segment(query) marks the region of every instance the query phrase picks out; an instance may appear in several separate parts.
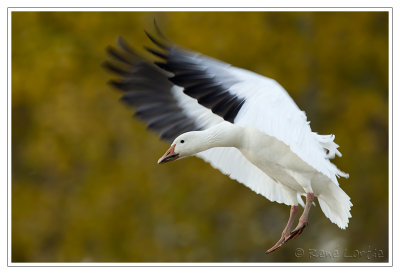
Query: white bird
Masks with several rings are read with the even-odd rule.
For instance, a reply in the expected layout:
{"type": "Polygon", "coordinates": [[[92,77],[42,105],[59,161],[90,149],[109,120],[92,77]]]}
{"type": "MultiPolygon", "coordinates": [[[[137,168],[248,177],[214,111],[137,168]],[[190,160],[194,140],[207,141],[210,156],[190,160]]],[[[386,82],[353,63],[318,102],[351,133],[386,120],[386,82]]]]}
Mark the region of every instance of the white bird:
{"type": "Polygon", "coordinates": [[[162,139],[172,143],[167,152],[158,160],[159,164],[194,155],[207,161],[215,168],[273,202],[282,203],[291,206],[289,219],[278,242],[265,253],[270,253],[300,234],[308,224],[308,213],[316,196],[324,215],[343,230],[348,226],[351,205],[350,198],[339,186],[337,177],[349,177],[328,160],[341,155],[332,135],[322,135],[312,132],[304,111],[301,111],[283,87],[274,80],[191,51],[180,48],[166,39],[156,26],[159,38],[146,34],[158,49],[145,49],[161,60],[154,63],[140,56],[128,46],[124,40],[118,38],[118,49],[109,46],[107,50],[112,59],[104,64],[107,68],[123,78],[116,80],[111,80],[111,84],[125,93],[121,99],[130,106],[136,109],[135,115],[147,124],[150,129],[158,133],[162,139]],[[305,207],[294,231],[292,228],[299,204],[305,207]],[[305,206],[301,196],[306,196],[305,206]]]}

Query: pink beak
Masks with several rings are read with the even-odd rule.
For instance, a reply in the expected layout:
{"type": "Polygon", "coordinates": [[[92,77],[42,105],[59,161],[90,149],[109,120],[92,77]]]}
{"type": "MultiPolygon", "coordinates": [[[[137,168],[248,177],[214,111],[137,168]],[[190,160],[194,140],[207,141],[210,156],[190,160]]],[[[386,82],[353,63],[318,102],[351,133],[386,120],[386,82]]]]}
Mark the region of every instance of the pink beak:
{"type": "Polygon", "coordinates": [[[179,158],[179,154],[174,152],[175,146],[175,144],[171,146],[162,157],[158,160],[158,164],[160,164],[175,160],[179,158]]]}

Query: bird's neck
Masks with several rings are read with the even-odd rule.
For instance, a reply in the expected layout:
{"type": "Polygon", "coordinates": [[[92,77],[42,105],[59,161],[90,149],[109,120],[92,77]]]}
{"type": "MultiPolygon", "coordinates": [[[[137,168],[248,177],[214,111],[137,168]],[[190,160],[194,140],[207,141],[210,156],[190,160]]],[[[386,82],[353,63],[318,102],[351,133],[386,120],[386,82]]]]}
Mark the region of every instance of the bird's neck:
{"type": "Polygon", "coordinates": [[[204,135],[204,150],[215,147],[234,147],[239,148],[242,146],[243,138],[244,133],[243,128],[228,122],[223,122],[202,132],[204,135]]]}

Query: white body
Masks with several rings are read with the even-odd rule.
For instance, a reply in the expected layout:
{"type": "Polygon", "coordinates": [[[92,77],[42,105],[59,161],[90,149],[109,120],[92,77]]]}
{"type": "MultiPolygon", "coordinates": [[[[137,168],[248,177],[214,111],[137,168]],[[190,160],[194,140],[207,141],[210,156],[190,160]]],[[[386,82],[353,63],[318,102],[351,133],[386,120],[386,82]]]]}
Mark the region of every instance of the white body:
{"type": "Polygon", "coordinates": [[[288,191],[293,192],[292,200],[296,202],[297,198],[296,193],[302,193],[313,192],[311,184],[312,179],[319,174],[309,165],[292,152],[289,147],[274,137],[270,136],[252,128],[243,128],[242,131],[244,134],[244,140],[239,149],[248,160],[264,172],[277,183],[285,187],[288,191]]]}
{"type": "Polygon", "coordinates": [[[283,202],[288,205],[298,205],[299,201],[303,205],[300,196],[312,193],[318,198],[322,211],[330,220],[341,228],[346,228],[350,217],[350,209],[352,205],[348,196],[338,185],[327,176],[314,168],[292,151],[289,146],[276,138],[262,132],[255,128],[239,126],[223,121],[204,131],[186,133],[178,137],[173,144],[177,145],[175,151],[186,157],[197,152],[197,156],[203,158],[232,178],[242,182],[256,192],[273,201],[283,202]],[[178,142],[182,139],[186,139],[185,147],[178,142]]]}

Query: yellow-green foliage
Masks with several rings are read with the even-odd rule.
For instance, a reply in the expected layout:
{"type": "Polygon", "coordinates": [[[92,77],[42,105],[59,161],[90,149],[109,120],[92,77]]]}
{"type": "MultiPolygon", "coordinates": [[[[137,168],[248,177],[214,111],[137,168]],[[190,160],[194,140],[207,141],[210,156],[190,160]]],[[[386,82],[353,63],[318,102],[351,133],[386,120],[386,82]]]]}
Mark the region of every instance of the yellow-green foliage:
{"type": "Polygon", "coordinates": [[[388,14],[384,12],[177,12],[171,13],[129,12],[12,12],[12,262],[159,262],[344,261],[386,261],[388,256],[388,14]],[[265,256],[264,252],[278,240],[289,213],[289,208],[269,201],[230,179],[195,157],[160,166],[155,163],[168,147],[138,121],[130,117],[133,112],[118,102],[120,94],[106,84],[111,75],[100,67],[106,58],[105,49],[120,35],[140,50],[143,44],[150,45],[142,29],[152,30],[154,17],[170,39],[183,46],[275,79],[285,87],[300,107],[306,111],[313,130],[321,134],[335,133],[343,157],[333,161],[342,169],[350,174],[350,179],[340,179],[341,186],[351,197],[354,205],[349,228],[342,231],[323,216],[318,206],[312,208],[310,225],[301,236],[271,255],[265,256]],[[305,256],[296,256],[295,248],[304,248],[305,256]],[[323,254],[336,251],[340,254],[332,258],[323,254]],[[310,249],[317,249],[317,256],[311,256],[310,249]],[[368,251],[377,257],[366,256],[368,251]]]}

